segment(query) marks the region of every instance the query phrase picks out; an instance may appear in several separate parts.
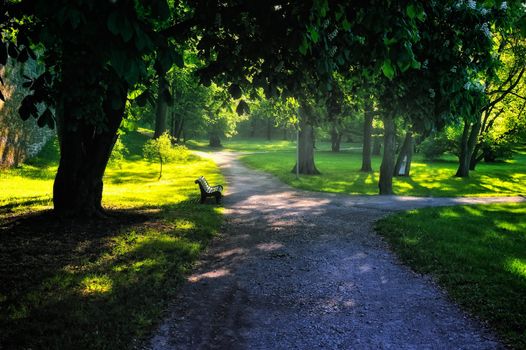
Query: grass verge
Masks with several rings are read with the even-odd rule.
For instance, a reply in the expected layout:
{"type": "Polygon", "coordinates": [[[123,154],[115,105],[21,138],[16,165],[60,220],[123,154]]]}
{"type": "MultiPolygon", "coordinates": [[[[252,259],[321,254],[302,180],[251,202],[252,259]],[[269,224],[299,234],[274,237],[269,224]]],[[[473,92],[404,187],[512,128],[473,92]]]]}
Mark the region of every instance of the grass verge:
{"type": "MultiPolygon", "coordinates": [[[[497,163],[482,163],[477,166],[477,170],[472,172],[469,178],[460,178],[454,177],[458,164],[453,157],[444,160],[432,162],[424,161],[417,155],[412,163],[411,177],[398,177],[393,179],[394,192],[399,195],[428,196],[446,197],[453,196],[486,196],[503,195],[508,196],[526,193],[526,153],[516,153],[513,160],[497,163]]],[[[241,159],[244,164],[254,169],[258,169],[272,174],[291,186],[307,190],[349,194],[364,194],[369,195],[378,194],[378,181],[381,158],[373,155],[372,166],[376,171],[369,173],[360,172],[361,162],[361,154],[359,149],[351,149],[337,153],[326,151],[317,151],[315,157],[316,166],[322,174],[318,175],[301,176],[298,180],[291,171],[295,163],[295,152],[282,150],[242,155],[241,159]]]]}
{"type": "Polygon", "coordinates": [[[162,180],[158,181],[158,165],[145,162],[138,152],[147,137],[137,133],[130,133],[123,138],[130,152],[122,163],[109,165],[105,179],[104,204],[111,216],[108,220],[91,222],[57,220],[50,211],[52,183],[56,166],[56,155],[50,152],[16,169],[1,172],[3,190],[0,194],[0,348],[121,349],[131,348],[147,333],[159,318],[200,252],[219,229],[222,219],[222,209],[218,206],[197,204],[199,190],[193,182],[199,175],[205,175],[212,183],[221,182],[222,176],[212,161],[194,157],[183,163],[165,164],[162,180]]]}
{"type": "Polygon", "coordinates": [[[526,349],[526,258],[526,204],[499,204],[500,205],[465,206],[421,209],[393,215],[379,221],[376,226],[377,231],[386,238],[392,248],[402,260],[418,272],[433,275],[441,286],[445,287],[452,298],[472,314],[488,322],[512,348],[526,349]]]}

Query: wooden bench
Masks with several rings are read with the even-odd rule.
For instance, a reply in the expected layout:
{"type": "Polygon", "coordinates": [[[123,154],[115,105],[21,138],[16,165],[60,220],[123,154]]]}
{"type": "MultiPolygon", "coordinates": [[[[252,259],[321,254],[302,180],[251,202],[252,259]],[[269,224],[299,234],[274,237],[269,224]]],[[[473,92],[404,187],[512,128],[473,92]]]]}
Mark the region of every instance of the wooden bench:
{"type": "Polygon", "coordinates": [[[206,198],[209,197],[215,197],[217,205],[221,202],[222,196],[223,186],[221,185],[214,186],[210,186],[207,181],[203,176],[202,176],[195,180],[196,185],[197,184],[198,184],[200,189],[201,195],[200,203],[204,203],[206,198]]]}

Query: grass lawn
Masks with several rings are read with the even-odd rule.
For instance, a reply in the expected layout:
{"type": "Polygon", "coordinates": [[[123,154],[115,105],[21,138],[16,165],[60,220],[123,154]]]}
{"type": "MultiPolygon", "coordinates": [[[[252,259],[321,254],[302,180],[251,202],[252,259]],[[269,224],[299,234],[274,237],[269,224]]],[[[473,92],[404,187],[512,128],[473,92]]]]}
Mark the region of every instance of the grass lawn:
{"type": "MultiPolygon", "coordinates": [[[[242,155],[241,159],[243,163],[252,168],[261,170],[273,174],[283,181],[295,187],[307,190],[351,194],[366,194],[371,195],[379,193],[377,186],[381,157],[373,157],[372,162],[374,173],[363,173],[359,171],[361,164],[361,150],[358,145],[344,145],[344,151],[337,153],[329,152],[327,143],[320,143],[315,155],[315,164],[322,174],[318,175],[301,176],[298,180],[291,171],[295,163],[295,151],[291,148],[293,144],[283,145],[281,141],[276,143],[276,147],[272,148],[272,143],[267,141],[265,146],[266,152],[257,148],[257,141],[242,141],[225,142],[225,148],[237,151],[252,151],[253,153],[242,155]]],[[[396,194],[401,195],[428,196],[482,196],[526,194],[526,152],[517,152],[512,160],[496,163],[480,163],[475,171],[471,172],[470,178],[458,178],[454,177],[458,165],[455,157],[449,157],[443,160],[432,162],[424,161],[417,154],[412,164],[411,177],[407,178],[394,178],[393,187],[396,194]]]]}
{"type": "Polygon", "coordinates": [[[111,216],[108,220],[89,223],[55,219],[50,212],[52,185],[57,165],[56,151],[49,145],[43,155],[20,167],[0,173],[2,188],[0,195],[0,348],[99,349],[127,349],[147,333],[168,305],[184,275],[188,272],[199,253],[218,229],[222,221],[222,209],[214,205],[201,205],[197,203],[199,192],[193,181],[200,175],[205,175],[213,183],[222,183],[222,177],[214,163],[209,160],[194,157],[183,164],[173,163],[165,165],[162,179],[158,182],[158,165],[145,162],[140,155],[141,146],[147,138],[139,133],[130,133],[123,138],[131,153],[120,165],[110,164],[105,177],[104,204],[111,216]]]}
{"type": "Polygon", "coordinates": [[[515,349],[526,349],[526,204],[500,205],[466,206],[420,209],[393,215],[378,222],[376,228],[379,233],[384,236],[401,259],[416,271],[433,275],[440,284],[448,290],[450,296],[471,313],[489,322],[506,342],[515,349]]]}

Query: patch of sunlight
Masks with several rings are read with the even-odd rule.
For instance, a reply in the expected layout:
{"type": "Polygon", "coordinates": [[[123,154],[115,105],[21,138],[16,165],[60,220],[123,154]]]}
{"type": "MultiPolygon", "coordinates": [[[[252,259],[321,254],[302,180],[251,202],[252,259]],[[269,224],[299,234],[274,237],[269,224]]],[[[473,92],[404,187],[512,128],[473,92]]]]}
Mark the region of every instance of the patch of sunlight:
{"type": "Polygon", "coordinates": [[[439,212],[439,217],[442,218],[460,218],[462,215],[456,210],[450,209],[446,209],[448,210],[443,210],[439,212]]]}
{"type": "Polygon", "coordinates": [[[113,284],[112,280],[106,275],[87,275],[80,283],[81,290],[84,295],[95,295],[106,294],[112,290],[113,284]]]}
{"type": "Polygon", "coordinates": [[[414,186],[407,182],[403,181],[397,181],[396,183],[396,187],[401,190],[410,190],[414,189],[414,186]]]}
{"type": "Polygon", "coordinates": [[[494,220],[495,226],[501,229],[512,232],[519,232],[521,231],[519,225],[517,225],[508,221],[502,220],[494,220]]]}
{"type": "Polygon", "coordinates": [[[131,269],[135,272],[139,272],[145,269],[145,268],[149,268],[158,265],[159,263],[157,260],[153,259],[143,259],[145,260],[138,261],[134,263],[131,265],[131,269]]]}
{"type": "Polygon", "coordinates": [[[465,206],[464,209],[466,212],[473,216],[481,217],[485,215],[484,214],[482,210],[478,209],[475,207],[465,206]]]}
{"type": "Polygon", "coordinates": [[[513,259],[507,259],[505,265],[506,270],[507,270],[524,278],[526,278],[526,260],[524,259],[520,259],[517,258],[513,259]]]}
{"type": "Polygon", "coordinates": [[[175,227],[180,230],[188,230],[195,229],[196,227],[195,223],[191,221],[183,219],[179,219],[175,220],[175,227]]]}
{"type": "Polygon", "coordinates": [[[215,270],[211,271],[200,274],[195,274],[189,277],[188,280],[193,283],[197,282],[203,279],[210,279],[223,277],[229,275],[230,275],[230,270],[222,268],[215,270]]]}
{"type": "Polygon", "coordinates": [[[418,237],[413,237],[405,236],[401,238],[401,242],[408,246],[413,245],[418,245],[420,242],[420,238],[418,237]]]}
{"type": "Polygon", "coordinates": [[[272,243],[262,243],[257,245],[256,248],[263,251],[271,251],[279,249],[283,247],[283,244],[275,242],[270,242],[272,243]]]}

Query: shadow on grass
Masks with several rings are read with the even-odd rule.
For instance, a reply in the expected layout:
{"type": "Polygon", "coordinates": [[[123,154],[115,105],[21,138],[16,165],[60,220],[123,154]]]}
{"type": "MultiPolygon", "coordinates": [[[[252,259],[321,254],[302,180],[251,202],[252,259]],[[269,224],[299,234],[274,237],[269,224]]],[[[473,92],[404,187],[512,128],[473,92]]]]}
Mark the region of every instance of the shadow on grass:
{"type": "Polygon", "coordinates": [[[12,217],[3,221],[0,226],[0,348],[43,348],[122,349],[127,348],[148,329],[166,306],[164,302],[175,293],[176,288],[202,248],[217,230],[221,220],[216,206],[201,206],[198,211],[194,200],[175,205],[165,206],[154,213],[146,208],[110,211],[110,219],[91,222],[61,220],[54,216],[52,210],[12,217]]]}

